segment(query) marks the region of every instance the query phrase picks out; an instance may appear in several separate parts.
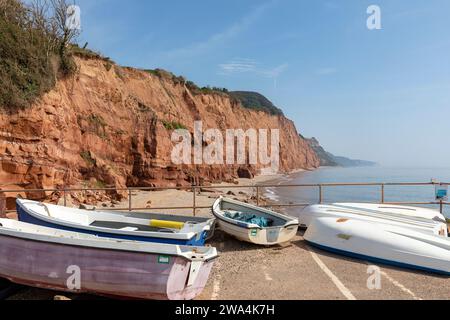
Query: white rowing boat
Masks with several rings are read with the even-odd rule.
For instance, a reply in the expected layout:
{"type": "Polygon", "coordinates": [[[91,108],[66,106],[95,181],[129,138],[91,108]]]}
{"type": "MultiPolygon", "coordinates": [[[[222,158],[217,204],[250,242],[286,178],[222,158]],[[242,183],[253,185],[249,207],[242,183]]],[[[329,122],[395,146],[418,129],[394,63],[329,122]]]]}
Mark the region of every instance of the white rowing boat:
{"type": "Polygon", "coordinates": [[[214,219],[146,213],[124,212],[112,212],[101,210],[83,210],[21,199],[17,199],[16,204],[19,220],[23,222],[64,230],[97,235],[103,237],[148,242],[155,242],[173,244],[203,246],[207,237],[213,232],[214,224],[214,219]]]}
{"type": "Polygon", "coordinates": [[[450,275],[450,239],[443,236],[428,234],[410,229],[387,224],[376,223],[353,219],[331,217],[313,218],[304,236],[307,242],[321,249],[335,253],[360,259],[412,269],[417,269],[440,274],[450,275]]]}
{"type": "Polygon", "coordinates": [[[299,224],[297,219],[269,210],[238,201],[220,197],[213,205],[212,212],[217,219],[220,229],[226,233],[240,240],[260,245],[274,245],[290,241],[297,233],[299,224]]]}
{"type": "Polygon", "coordinates": [[[178,300],[193,299],[204,289],[214,261],[217,256],[216,248],[183,246],[158,243],[130,241],[120,239],[102,238],[95,236],[39,226],[7,219],[0,219],[0,278],[4,278],[18,284],[61,291],[81,293],[90,293],[109,296],[144,299],[167,299],[178,300]],[[70,280],[78,273],[78,280],[70,280]]]}
{"type": "Polygon", "coordinates": [[[434,210],[423,208],[382,204],[345,203],[334,203],[336,204],[313,205],[306,207],[300,214],[299,219],[301,227],[308,228],[314,219],[322,217],[345,218],[354,219],[369,222],[388,224],[401,227],[407,227],[420,232],[429,233],[446,236],[448,235],[447,226],[445,218],[442,214],[434,210]]]}

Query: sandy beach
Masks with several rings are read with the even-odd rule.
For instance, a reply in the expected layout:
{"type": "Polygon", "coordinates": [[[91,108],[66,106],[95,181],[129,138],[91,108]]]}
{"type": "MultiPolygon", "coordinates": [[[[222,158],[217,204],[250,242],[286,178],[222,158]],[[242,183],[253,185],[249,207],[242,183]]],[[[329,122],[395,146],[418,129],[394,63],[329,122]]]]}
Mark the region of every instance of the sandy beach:
{"type": "MultiPolygon", "coordinates": [[[[196,207],[208,207],[196,209],[195,216],[206,217],[211,216],[210,208],[215,200],[220,196],[225,196],[234,199],[250,203],[256,203],[257,191],[254,186],[259,185],[266,185],[283,178],[283,174],[275,175],[261,175],[251,179],[237,179],[235,184],[227,183],[213,184],[207,187],[197,189],[195,197],[196,207]]],[[[183,190],[167,189],[159,191],[152,191],[134,190],[131,194],[132,208],[145,208],[145,212],[163,213],[189,216],[194,214],[194,209],[160,209],[170,207],[193,207],[194,195],[192,190],[183,190]]],[[[125,198],[119,202],[106,200],[98,202],[95,206],[85,205],[87,209],[101,209],[128,210],[129,206],[129,199],[125,198]]],[[[265,197],[265,188],[260,188],[260,201],[267,203],[270,197],[265,197]]],[[[72,207],[79,207],[72,202],[68,196],[67,206],[72,207]]],[[[63,206],[64,200],[60,199],[58,204],[63,206]]]]}
{"type": "MultiPolygon", "coordinates": [[[[257,176],[253,179],[237,179],[237,184],[224,183],[218,184],[214,184],[209,187],[203,188],[198,191],[195,198],[196,206],[201,207],[211,207],[215,200],[220,196],[224,196],[246,202],[256,202],[257,193],[256,188],[246,186],[264,185],[281,178],[284,175],[257,176]]],[[[132,194],[132,202],[134,207],[143,208],[148,207],[150,212],[154,211],[150,208],[174,207],[192,206],[193,200],[193,192],[184,190],[164,190],[151,192],[141,191],[137,191],[132,194]]],[[[170,214],[189,215],[193,214],[193,210],[180,209],[182,210],[165,210],[163,211],[170,214]]],[[[196,209],[196,216],[207,216],[211,215],[210,208],[206,209],[196,209]]],[[[260,200],[265,201],[263,188],[260,191],[260,200]]],[[[119,205],[126,208],[128,205],[127,199],[119,205]]]]}

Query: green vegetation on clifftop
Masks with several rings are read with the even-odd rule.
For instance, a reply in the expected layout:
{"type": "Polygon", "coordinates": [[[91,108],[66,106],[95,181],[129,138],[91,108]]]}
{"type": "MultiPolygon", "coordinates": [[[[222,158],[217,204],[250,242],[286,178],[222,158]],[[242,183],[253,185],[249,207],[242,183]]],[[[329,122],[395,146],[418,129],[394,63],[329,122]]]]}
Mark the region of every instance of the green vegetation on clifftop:
{"type": "Polygon", "coordinates": [[[282,110],[276,107],[272,102],[262,95],[256,92],[235,91],[229,93],[231,97],[239,101],[245,108],[252,109],[265,112],[274,115],[283,115],[282,110]]]}
{"type": "MultiPolygon", "coordinates": [[[[70,75],[76,71],[77,67],[72,56],[77,56],[87,59],[100,59],[104,61],[105,70],[109,71],[115,66],[110,59],[86,48],[87,44],[82,48],[72,42],[78,34],[78,30],[68,29],[66,25],[68,4],[65,0],[44,0],[33,2],[27,2],[19,0],[0,0],[0,84],[0,109],[11,111],[31,105],[35,100],[54,87],[58,78],[70,75]]],[[[176,86],[180,85],[184,86],[194,95],[210,94],[215,95],[224,95],[235,101],[239,102],[244,108],[265,112],[272,115],[283,115],[283,112],[264,96],[258,93],[242,91],[230,92],[225,88],[211,87],[199,87],[193,81],[188,81],[183,77],[161,69],[144,70],[160,79],[169,80],[176,86]]],[[[182,126],[176,123],[166,123],[167,128],[177,128],[182,126]]],[[[140,111],[144,112],[148,109],[143,106],[140,111]]],[[[115,68],[116,73],[120,78],[120,72],[115,68]]]]}
{"type": "Polygon", "coordinates": [[[64,0],[51,0],[50,13],[44,11],[44,2],[38,2],[28,6],[18,0],[0,0],[0,108],[12,110],[30,105],[36,98],[53,88],[59,76],[66,76],[75,70],[75,66],[68,49],[70,41],[75,36],[77,31],[69,30],[65,27],[64,15],[59,14],[68,8],[64,0]]]}

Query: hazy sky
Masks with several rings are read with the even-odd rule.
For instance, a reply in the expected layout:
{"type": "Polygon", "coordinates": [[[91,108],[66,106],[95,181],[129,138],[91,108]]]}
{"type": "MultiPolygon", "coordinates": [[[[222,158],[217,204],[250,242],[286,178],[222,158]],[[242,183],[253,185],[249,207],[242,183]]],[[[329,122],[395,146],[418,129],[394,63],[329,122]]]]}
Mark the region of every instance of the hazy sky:
{"type": "Polygon", "coordinates": [[[295,121],[300,134],[317,137],[328,150],[336,154],[377,161],[385,165],[450,167],[450,149],[447,142],[450,113],[450,0],[388,0],[384,1],[346,0],[292,0],[254,1],[236,0],[218,1],[210,0],[180,1],[104,0],[100,1],[77,0],[82,12],[81,18],[83,31],[80,43],[89,42],[89,47],[100,51],[122,65],[146,68],[163,68],[184,76],[198,84],[225,87],[231,90],[246,90],[257,91],[265,95],[284,111],[287,116],[295,121]],[[365,23],[368,17],[367,6],[375,4],[381,8],[382,30],[369,31],[365,23]]]}

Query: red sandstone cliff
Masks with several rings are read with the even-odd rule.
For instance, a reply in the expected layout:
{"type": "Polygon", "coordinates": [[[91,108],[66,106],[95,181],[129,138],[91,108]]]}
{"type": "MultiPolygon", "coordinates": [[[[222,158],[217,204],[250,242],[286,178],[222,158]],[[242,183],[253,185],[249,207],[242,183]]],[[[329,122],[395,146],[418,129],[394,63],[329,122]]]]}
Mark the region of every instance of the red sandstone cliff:
{"type": "MultiPolygon", "coordinates": [[[[77,58],[79,72],[72,78],[58,82],[56,87],[31,107],[13,114],[0,114],[0,188],[17,187],[28,189],[59,187],[78,184],[82,181],[119,187],[130,186],[171,186],[234,180],[240,166],[174,166],[171,160],[171,132],[166,123],[176,122],[184,125],[192,132],[195,120],[202,120],[204,128],[218,128],[222,130],[230,128],[280,129],[280,168],[285,171],[301,168],[314,168],[319,166],[318,158],[307,142],[299,136],[293,122],[282,116],[274,116],[244,108],[223,93],[192,95],[183,82],[178,83],[169,77],[159,77],[144,71],[114,66],[101,60],[86,60],[77,58]]],[[[242,170],[257,173],[259,167],[249,167],[242,170]]],[[[34,194],[35,199],[44,196],[34,194]]]]}

